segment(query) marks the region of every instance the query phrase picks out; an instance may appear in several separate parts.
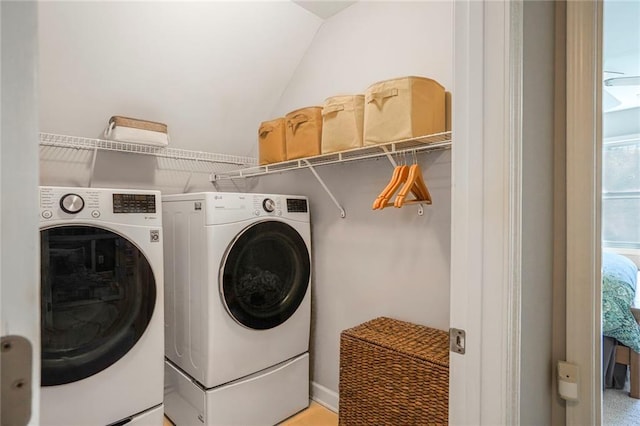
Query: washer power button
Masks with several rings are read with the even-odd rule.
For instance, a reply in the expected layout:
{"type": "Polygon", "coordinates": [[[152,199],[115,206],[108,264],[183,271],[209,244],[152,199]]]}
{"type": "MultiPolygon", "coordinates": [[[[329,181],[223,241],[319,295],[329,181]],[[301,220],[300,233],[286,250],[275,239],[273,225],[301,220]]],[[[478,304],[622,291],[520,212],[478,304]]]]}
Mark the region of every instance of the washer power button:
{"type": "Polygon", "coordinates": [[[49,210],[44,210],[42,213],[42,217],[45,219],[50,219],[52,216],[52,212],[49,210]]]}
{"type": "Polygon", "coordinates": [[[99,218],[100,216],[100,212],[98,210],[94,210],[91,212],[91,216],[94,218],[99,218]]]}

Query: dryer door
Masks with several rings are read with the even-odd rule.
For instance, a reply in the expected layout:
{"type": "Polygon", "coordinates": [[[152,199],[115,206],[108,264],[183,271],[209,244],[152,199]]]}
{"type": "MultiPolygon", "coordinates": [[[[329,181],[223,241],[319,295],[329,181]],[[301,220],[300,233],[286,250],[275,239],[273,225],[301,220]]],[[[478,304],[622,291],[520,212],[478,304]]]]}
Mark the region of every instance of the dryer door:
{"type": "Polygon", "coordinates": [[[269,329],[283,323],[294,314],[306,294],[310,278],[310,255],[304,240],[294,228],[282,222],[276,221],[263,221],[250,226],[237,236],[228,249],[221,268],[221,291],[224,303],[229,314],[239,323],[248,328],[255,329],[269,329]]]}
{"type": "Polygon", "coordinates": [[[144,255],[131,241],[113,231],[93,226],[60,226],[41,230],[41,347],[42,369],[41,382],[43,386],[59,385],[80,380],[102,371],[123,357],[138,341],[147,327],[152,316],[156,298],[156,284],[151,267],[144,255]]]}

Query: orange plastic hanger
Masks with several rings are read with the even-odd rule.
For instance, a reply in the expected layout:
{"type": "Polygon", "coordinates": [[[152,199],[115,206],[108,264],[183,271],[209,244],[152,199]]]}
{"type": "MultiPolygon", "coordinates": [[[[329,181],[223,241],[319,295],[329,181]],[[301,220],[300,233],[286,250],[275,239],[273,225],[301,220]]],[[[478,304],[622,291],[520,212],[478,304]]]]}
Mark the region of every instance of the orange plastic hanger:
{"type": "Polygon", "coordinates": [[[393,205],[397,208],[401,207],[406,204],[413,204],[417,203],[428,204],[432,204],[431,196],[424,180],[420,166],[416,163],[411,165],[409,169],[409,173],[404,185],[400,190],[394,201],[393,205]],[[405,200],[409,192],[412,192],[416,198],[412,200],[405,200]]]}
{"type": "Polygon", "coordinates": [[[400,165],[395,167],[393,174],[389,182],[382,192],[378,196],[375,200],[372,207],[374,209],[382,209],[390,204],[387,203],[389,200],[400,186],[405,182],[409,174],[409,166],[405,165],[400,165]]]}

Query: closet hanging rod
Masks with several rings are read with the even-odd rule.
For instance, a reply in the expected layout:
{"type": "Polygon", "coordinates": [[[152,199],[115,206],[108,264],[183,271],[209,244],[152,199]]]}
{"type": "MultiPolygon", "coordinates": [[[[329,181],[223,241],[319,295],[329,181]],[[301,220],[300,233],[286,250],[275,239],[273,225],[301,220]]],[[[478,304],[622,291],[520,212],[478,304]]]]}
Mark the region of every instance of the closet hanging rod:
{"type": "Polygon", "coordinates": [[[156,147],[148,145],[117,141],[89,138],[46,133],[40,133],[40,145],[45,146],[74,149],[101,150],[141,154],[165,158],[230,164],[241,166],[253,166],[258,163],[255,158],[199,151],[193,151],[181,149],[160,147],[156,147]]]}

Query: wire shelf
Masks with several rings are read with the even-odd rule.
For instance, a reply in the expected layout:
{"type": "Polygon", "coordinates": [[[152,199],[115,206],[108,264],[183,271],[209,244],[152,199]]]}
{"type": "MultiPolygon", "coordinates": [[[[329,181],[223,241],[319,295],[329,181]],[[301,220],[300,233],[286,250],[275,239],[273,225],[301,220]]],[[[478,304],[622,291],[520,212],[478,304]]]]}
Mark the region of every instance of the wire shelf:
{"type": "Polygon", "coordinates": [[[212,174],[209,179],[213,182],[224,180],[259,176],[264,175],[331,164],[389,156],[399,154],[447,149],[451,149],[451,132],[443,132],[435,134],[357,148],[350,150],[287,161],[265,165],[243,168],[227,172],[212,174]]]}
{"type": "Polygon", "coordinates": [[[126,142],[61,135],[46,133],[40,133],[40,145],[63,148],[94,150],[102,150],[131,153],[156,156],[164,158],[186,160],[201,162],[230,164],[240,166],[253,166],[257,164],[257,160],[252,157],[247,157],[224,154],[204,152],[162,147],[126,142]]]}

